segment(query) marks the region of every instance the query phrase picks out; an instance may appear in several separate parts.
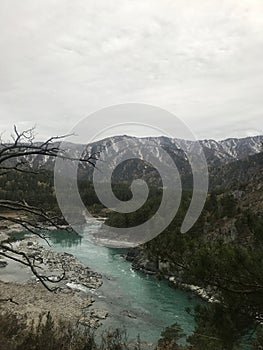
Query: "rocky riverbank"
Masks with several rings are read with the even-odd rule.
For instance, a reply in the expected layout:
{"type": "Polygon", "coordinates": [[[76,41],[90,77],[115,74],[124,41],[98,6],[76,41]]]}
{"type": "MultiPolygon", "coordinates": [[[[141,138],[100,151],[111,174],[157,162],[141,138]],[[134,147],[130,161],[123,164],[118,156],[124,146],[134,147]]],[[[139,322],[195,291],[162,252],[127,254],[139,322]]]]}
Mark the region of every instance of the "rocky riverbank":
{"type": "Polygon", "coordinates": [[[128,250],[128,252],[125,256],[126,260],[130,261],[132,264],[132,268],[137,271],[140,271],[146,274],[153,275],[159,278],[168,280],[171,287],[193,292],[196,295],[205,301],[210,302],[217,302],[214,291],[208,291],[198,286],[193,285],[185,283],[178,278],[178,277],[173,275],[172,272],[167,272],[168,268],[167,269],[167,264],[158,263],[150,260],[145,253],[142,247],[133,248],[128,250]]]}
{"type": "MultiPolygon", "coordinates": [[[[76,259],[73,255],[66,253],[58,253],[40,244],[35,236],[31,235],[22,240],[10,243],[10,246],[19,252],[24,252],[33,264],[37,273],[48,278],[45,282],[50,288],[57,287],[56,293],[48,291],[40,282],[38,278],[28,272],[29,268],[17,263],[17,269],[13,269],[18,276],[26,270],[29,278],[21,283],[10,282],[8,279],[3,282],[1,276],[8,276],[8,270],[9,266],[14,264],[13,259],[1,258],[0,279],[0,302],[1,312],[11,311],[21,315],[26,314],[30,320],[37,319],[41,313],[45,313],[50,311],[54,319],[65,319],[76,322],[77,321],[83,324],[96,328],[101,325],[101,320],[105,319],[108,315],[107,311],[94,308],[94,300],[91,294],[94,290],[100,287],[102,283],[102,279],[101,275],[91,270],[76,259]]],[[[1,234],[0,240],[7,240],[10,227],[8,230],[1,234]]]]}

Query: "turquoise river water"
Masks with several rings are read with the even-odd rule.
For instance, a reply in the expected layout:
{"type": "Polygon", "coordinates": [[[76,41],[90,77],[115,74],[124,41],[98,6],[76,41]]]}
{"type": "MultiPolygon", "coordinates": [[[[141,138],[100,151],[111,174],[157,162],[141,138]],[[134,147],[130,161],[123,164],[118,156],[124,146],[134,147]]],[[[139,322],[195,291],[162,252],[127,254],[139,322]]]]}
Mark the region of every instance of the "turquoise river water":
{"type": "MultiPolygon", "coordinates": [[[[200,301],[190,293],[177,289],[171,288],[165,280],[160,281],[153,276],[149,276],[132,270],[130,262],[126,261],[123,257],[124,250],[109,248],[92,243],[89,239],[89,232],[80,237],[66,231],[55,231],[50,237],[53,249],[60,252],[67,252],[72,254],[78,258],[81,262],[95,271],[101,273],[103,277],[103,285],[97,290],[91,291],[96,300],[95,307],[107,309],[110,315],[104,323],[103,328],[126,328],[129,339],[136,339],[138,334],[140,334],[140,338],[148,342],[156,342],[160,336],[161,331],[166,327],[171,325],[176,322],[180,324],[186,334],[192,333],[194,326],[194,318],[185,311],[186,306],[192,308],[200,301]]],[[[92,232],[99,230],[99,226],[96,222],[90,224],[88,231],[92,232]]]]}

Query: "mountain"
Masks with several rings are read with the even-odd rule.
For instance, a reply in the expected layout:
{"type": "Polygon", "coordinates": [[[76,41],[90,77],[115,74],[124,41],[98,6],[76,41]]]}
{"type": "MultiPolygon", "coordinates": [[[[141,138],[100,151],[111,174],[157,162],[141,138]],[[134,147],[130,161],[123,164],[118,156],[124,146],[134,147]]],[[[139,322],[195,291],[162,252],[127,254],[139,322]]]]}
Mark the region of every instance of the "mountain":
{"type": "MultiPolygon", "coordinates": [[[[105,159],[121,155],[121,147],[129,148],[131,143],[134,143],[135,149],[138,143],[142,145],[150,144],[152,153],[162,162],[162,156],[160,153],[160,147],[166,151],[174,161],[180,173],[184,188],[192,188],[192,177],[191,168],[186,153],[191,151],[195,146],[195,142],[185,140],[168,138],[163,136],[159,137],[152,137],[138,138],[124,135],[122,136],[116,136],[98,141],[88,145],[85,149],[84,157],[87,154],[98,154],[105,151],[105,159]]],[[[233,138],[220,141],[210,140],[203,140],[199,141],[205,155],[210,172],[213,169],[244,159],[249,156],[259,153],[262,149],[263,140],[263,136],[255,136],[237,139],[233,138]]],[[[132,159],[118,166],[114,165],[115,169],[112,178],[112,182],[116,183],[123,182],[130,182],[134,179],[138,178],[142,178],[150,184],[161,185],[161,183],[158,172],[148,164],[137,159],[132,159]]],[[[91,179],[93,170],[88,166],[88,177],[91,179]]],[[[77,150],[84,146],[76,146],[77,150]]],[[[85,165],[80,168],[87,170],[85,165]]],[[[87,176],[87,172],[85,170],[83,175],[87,176]]],[[[131,155],[133,154],[132,148],[130,149],[131,155]]],[[[46,166],[47,162],[42,164],[46,166]]]]}
{"type": "MultiPolygon", "coordinates": [[[[174,161],[180,173],[184,188],[192,188],[192,177],[191,168],[187,158],[186,153],[191,151],[195,146],[196,142],[184,140],[168,138],[163,136],[159,137],[151,137],[139,138],[123,135],[108,138],[94,142],[85,146],[77,144],[68,143],[66,152],[70,150],[73,157],[84,157],[88,155],[104,152],[106,161],[111,158],[116,159],[122,154],[121,149],[123,147],[129,149],[131,157],[135,152],[130,146],[132,142],[136,151],[138,143],[142,145],[151,144],[151,152],[162,162],[162,156],[160,153],[160,147],[164,149],[171,157],[174,161]],[[81,153],[84,148],[84,152],[81,153]]],[[[227,175],[224,174],[232,171],[231,164],[238,160],[245,160],[249,156],[257,154],[262,150],[263,140],[263,135],[238,139],[236,138],[230,138],[222,141],[208,140],[201,140],[199,142],[203,149],[210,170],[212,189],[222,186],[224,181],[229,181],[232,177],[232,183],[235,183],[235,176],[227,175]],[[220,176],[223,180],[220,184],[220,176]],[[224,169],[220,167],[227,165],[224,169]]],[[[161,185],[161,181],[157,171],[146,163],[137,159],[131,159],[118,166],[114,159],[112,163],[115,169],[113,174],[112,181],[114,183],[124,182],[128,183],[137,178],[142,178],[150,184],[161,185]]],[[[53,170],[55,159],[51,157],[38,155],[31,155],[24,158],[31,168],[53,170]]],[[[79,176],[92,180],[93,168],[87,164],[83,163],[79,165],[79,176]]],[[[244,171],[240,177],[247,177],[244,171]]],[[[15,158],[12,162],[19,162],[15,158]]],[[[54,145],[59,147],[59,142],[54,145]]],[[[96,167],[100,167],[99,161],[96,167]]]]}
{"type": "MultiPolygon", "coordinates": [[[[216,141],[211,139],[207,140],[199,140],[199,142],[203,148],[208,164],[220,164],[242,159],[246,157],[261,152],[263,145],[263,135],[259,136],[257,136],[242,138],[230,138],[220,141],[216,141]]],[[[85,148],[85,153],[94,154],[103,150],[107,151],[112,146],[116,152],[119,152],[118,143],[122,143],[122,145],[128,145],[128,141],[134,140],[134,144],[137,141],[143,144],[150,142],[158,147],[162,147],[175,155],[183,156],[185,149],[190,152],[195,142],[186,140],[164,137],[165,136],[155,137],[150,137],[138,138],[125,135],[115,136],[91,143],[85,146],[81,145],[68,143],[69,148],[73,148],[77,151],[81,149],[85,148]]],[[[28,160],[36,165],[42,166],[49,163],[50,159],[46,156],[29,156],[28,160]]],[[[55,146],[59,146],[59,142],[52,144],[55,146]]]]}
{"type": "Polygon", "coordinates": [[[211,168],[210,171],[210,186],[215,190],[236,190],[244,187],[250,184],[256,184],[260,185],[263,181],[263,148],[262,152],[243,158],[243,159],[232,162],[211,168]]]}
{"type": "MultiPolygon", "coordinates": [[[[200,140],[199,142],[203,148],[209,164],[214,163],[224,163],[244,158],[244,157],[258,153],[262,150],[263,139],[263,135],[259,136],[242,138],[230,138],[222,141],[208,140],[200,140]]],[[[194,142],[180,139],[175,139],[162,136],[160,137],[152,137],[138,138],[126,136],[115,136],[117,137],[108,138],[91,144],[89,148],[93,151],[98,151],[102,149],[105,149],[115,143],[117,143],[126,139],[137,139],[143,143],[147,143],[149,140],[159,146],[164,147],[164,149],[168,149],[179,152],[186,149],[189,151],[193,146],[194,142]]]]}
{"type": "Polygon", "coordinates": [[[253,240],[253,236],[258,235],[262,237],[263,213],[263,152],[262,152],[216,168],[211,169],[210,176],[210,190],[215,192],[208,197],[207,206],[206,225],[204,231],[208,239],[224,238],[228,241],[234,240],[240,243],[247,243],[253,240]]]}
{"type": "Polygon", "coordinates": [[[204,140],[200,141],[203,148],[208,163],[214,165],[219,164],[223,164],[242,159],[246,157],[260,152],[263,148],[263,135],[259,136],[250,137],[242,138],[229,138],[225,140],[220,141],[208,140],[204,140]]]}
{"type": "MultiPolygon", "coordinates": [[[[202,147],[209,165],[222,164],[241,159],[260,152],[263,146],[263,135],[259,136],[242,138],[230,138],[222,141],[208,140],[203,140],[199,141],[202,147]]],[[[106,150],[114,144],[116,144],[115,149],[118,153],[118,142],[123,142],[124,146],[126,141],[133,139],[136,143],[136,139],[143,144],[147,144],[149,141],[157,147],[162,147],[170,152],[172,156],[186,159],[185,158],[185,150],[190,151],[196,142],[179,139],[175,139],[162,136],[160,137],[153,137],[137,138],[124,135],[125,136],[117,136],[105,139],[88,145],[87,150],[91,153],[99,152],[102,150],[106,150]]]]}

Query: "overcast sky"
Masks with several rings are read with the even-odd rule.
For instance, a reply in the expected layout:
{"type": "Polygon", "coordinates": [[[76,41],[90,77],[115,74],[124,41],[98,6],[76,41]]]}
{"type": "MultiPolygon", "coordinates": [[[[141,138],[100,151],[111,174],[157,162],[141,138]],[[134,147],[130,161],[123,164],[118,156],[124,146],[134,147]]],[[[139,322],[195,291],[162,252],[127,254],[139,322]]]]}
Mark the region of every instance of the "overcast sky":
{"type": "MultiPolygon", "coordinates": [[[[72,129],[76,123],[93,111],[114,104],[129,102],[139,102],[157,105],[175,114],[189,125],[198,138],[213,138],[217,139],[262,134],[263,96],[263,0],[69,0],[0,0],[0,128],[8,136],[14,123],[23,129],[36,124],[39,138],[66,133],[72,129]]],[[[170,118],[166,123],[172,126],[174,121],[170,118]]]]}

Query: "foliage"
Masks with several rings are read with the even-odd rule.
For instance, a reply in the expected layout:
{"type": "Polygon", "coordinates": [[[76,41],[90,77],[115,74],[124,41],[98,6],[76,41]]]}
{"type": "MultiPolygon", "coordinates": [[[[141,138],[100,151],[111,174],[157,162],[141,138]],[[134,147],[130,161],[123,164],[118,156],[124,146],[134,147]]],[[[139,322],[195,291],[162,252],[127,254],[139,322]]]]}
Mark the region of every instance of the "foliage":
{"type": "MultiPolygon", "coordinates": [[[[159,236],[144,245],[144,250],[151,261],[165,262],[168,267],[159,273],[169,274],[175,276],[177,281],[198,286],[206,291],[219,302],[212,304],[208,304],[204,307],[200,307],[195,310],[196,329],[193,335],[187,339],[192,348],[201,350],[206,349],[231,349],[240,348],[242,342],[249,343],[246,338],[263,319],[263,219],[261,214],[240,207],[238,202],[230,193],[220,194],[213,193],[209,196],[202,215],[194,226],[186,235],[180,233],[180,226],[188,206],[190,197],[188,193],[184,193],[182,203],[176,217],[166,230],[159,236]],[[231,241],[220,235],[222,223],[229,221],[237,232],[237,237],[231,241]],[[218,232],[214,237],[209,238],[209,234],[217,228],[218,232]]],[[[144,216],[147,217],[151,207],[146,206],[144,216]]],[[[168,328],[167,338],[170,334],[168,328]]],[[[154,201],[154,197],[150,199],[154,201]]]]}
{"type": "Polygon", "coordinates": [[[191,345],[193,349],[197,350],[201,349],[212,350],[227,350],[238,349],[240,344],[241,339],[241,335],[239,327],[233,313],[228,312],[224,305],[216,303],[215,304],[203,306],[198,306],[195,311],[195,315],[196,327],[193,335],[188,337],[188,341],[191,345]]]}
{"type": "Polygon", "coordinates": [[[158,348],[161,349],[171,349],[178,350],[183,348],[179,345],[178,346],[178,341],[184,337],[186,336],[183,332],[181,326],[176,323],[168,327],[162,331],[161,336],[158,342],[158,348]]]}
{"type": "Polygon", "coordinates": [[[128,345],[125,334],[119,330],[104,332],[98,345],[96,342],[94,332],[88,327],[77,324],[73,325],[65,321],[55,322],[50,313],[46,314],[40,316],[37,322],[31,322],[30,326],[27,325],[29,320],[25,316],[21,318],[13,314],[1,314],[0,315],[0,335],[1,341],[0,346],[0,350],[87,350],[141,350],[140,343],[132,345],[128,345]]]}
{"type": "Polygon", "coordinates": [[[47,171],[42,171],[37,175],[30,173],[19,173],[14,171],[10,171],[0,176],[0,199],[21,202],[25,202],[33,206],[41,205],[42,208],[50,210],[55,209],[57,205],[56,199],[54,194],[53,181],[53,176],[51,172],[47,171]]]}
{"type": "Polygon", "coordinates": [[[253,346],[253,350],[262,350],[263,348],[263,325],[261,324],[258,328],[256,332],[256,337],[252,342],[253,346]]]}

